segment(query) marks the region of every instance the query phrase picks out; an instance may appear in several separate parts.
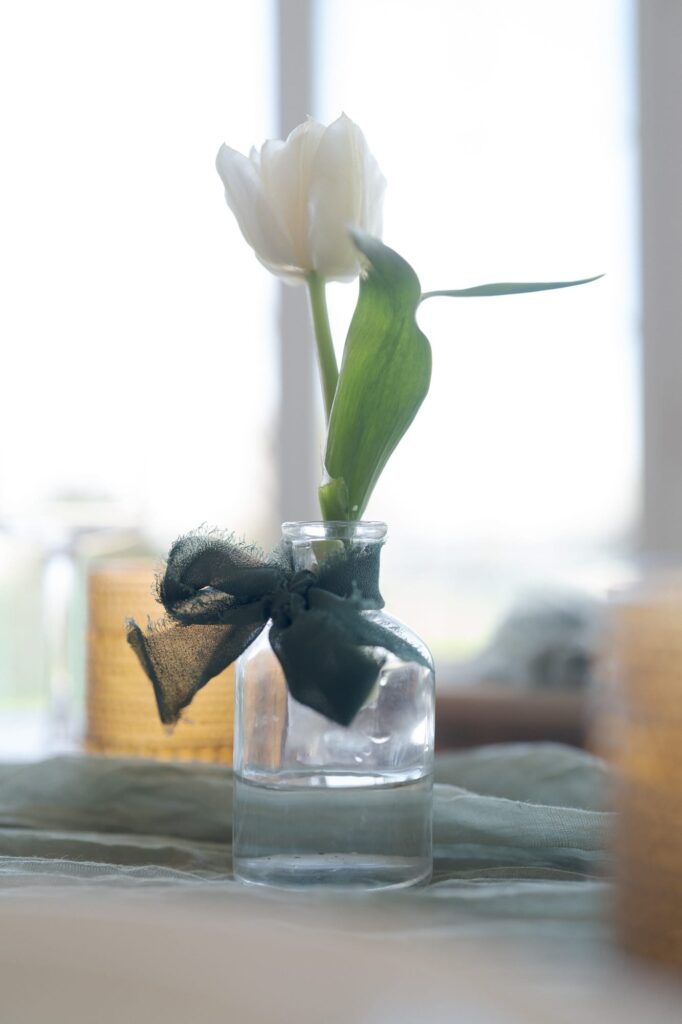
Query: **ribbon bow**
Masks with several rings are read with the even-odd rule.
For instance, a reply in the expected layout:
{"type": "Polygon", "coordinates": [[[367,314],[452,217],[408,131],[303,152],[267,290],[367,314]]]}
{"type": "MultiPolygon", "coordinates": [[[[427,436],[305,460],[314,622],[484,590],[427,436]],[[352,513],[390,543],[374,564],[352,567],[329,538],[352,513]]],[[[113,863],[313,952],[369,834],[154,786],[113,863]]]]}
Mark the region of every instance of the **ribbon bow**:
{"type": "Polygon", "coordinates": [[[130,619],[127,638],[153,685],[162,723],[175,724],[198,690],[238,658],[271,620],[269,642],[283,669],[290,693],[295,699],[340,724],[348,726],[371,693],[386,657],[381,651],[393,653],[402,660],[432,667],[425,652],[416,648],[396,629],[370,615],[384,605],[378,586],[379,554],[377,547],[338,544],[315,570],[294,570],[290,549],[280,547],[269,557],[223,533],[199,531],[180,538],[170,550],[165,572],[158,582],[158,598],[168,614],[144,631],[130,619]]]}

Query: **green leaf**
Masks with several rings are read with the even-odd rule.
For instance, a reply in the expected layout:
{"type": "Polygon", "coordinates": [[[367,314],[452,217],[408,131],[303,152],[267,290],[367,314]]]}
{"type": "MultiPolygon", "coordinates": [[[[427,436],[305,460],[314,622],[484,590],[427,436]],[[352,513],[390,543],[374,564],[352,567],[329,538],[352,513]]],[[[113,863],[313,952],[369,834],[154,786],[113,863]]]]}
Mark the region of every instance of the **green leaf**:
{"type": "Polygon", "coordinates": [[[410,265],[395,252],[365,233],[352,228],[350,236],[365,259],[366,273],[361,282],[358,302],[349,330],[330,419],[325,457],[326,478],[319,490],[320,507],[325,520],[360,519],[378,478],[392,453],[410,425],[428,391],[431,373],[431,347],[417,325],[415,316],[421,297],[420,282],[410,265]]]}
{"type": "Polygon", "coordinates": [[[442,296],[447,297],[488,297],[535,292],[573,287],[593,282],[603,277],[605,275],[598,275],[590,278],[570,281],[550,282],[534,282],[528,283],[514,282],[487,284],[465,289],[437,290],[424,293],[421,297],[422,301],[429,298],[442,296]]]}

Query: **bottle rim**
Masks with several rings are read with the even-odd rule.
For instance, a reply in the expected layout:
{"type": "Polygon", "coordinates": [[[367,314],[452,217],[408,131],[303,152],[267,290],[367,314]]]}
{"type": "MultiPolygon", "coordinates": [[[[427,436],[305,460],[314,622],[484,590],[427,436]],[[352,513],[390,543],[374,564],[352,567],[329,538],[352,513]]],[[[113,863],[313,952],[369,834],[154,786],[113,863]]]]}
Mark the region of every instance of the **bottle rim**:
{"type": "Polygon", "coordinates": [[[387,530],[386,523],[379,521],[289,521],[282,524],[282,534],[284,538],[293,542],[305,542],[324,539],[338,539],[368,542],[380,542],[386,538],[387,530]]]}

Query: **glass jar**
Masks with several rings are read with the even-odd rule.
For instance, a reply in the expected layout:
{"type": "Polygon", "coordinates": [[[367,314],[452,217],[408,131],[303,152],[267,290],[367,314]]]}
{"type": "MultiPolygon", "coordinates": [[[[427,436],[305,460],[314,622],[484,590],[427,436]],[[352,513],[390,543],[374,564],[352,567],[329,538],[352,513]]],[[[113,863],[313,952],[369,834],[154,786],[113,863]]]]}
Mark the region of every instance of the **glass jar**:
{"type": "MultiPolygon", "coordinates": [[[[342,726],[291,698],[284,675],[268,640],[269,625],[240,658],[236,670],[234,764],[233,859],[235,876],[244,882],[301,888],[319,885],[360,889],[396,888],[427,882],[432,872],[432,837],[431,832],[435,694],[433,664],[426,646],[413,632],[382,610],[364,610],[361,614],[397,633],[425,656],[431,667],[402,660],[385,650],[378,651],[384,660],[376,685],[349,726],[342,726]]],[[[342,544],[376,556],[376,572],[387,526],[374,522],[305,522],[283,524],[283,539],[295,570],[313,570],[342,544]]]]}

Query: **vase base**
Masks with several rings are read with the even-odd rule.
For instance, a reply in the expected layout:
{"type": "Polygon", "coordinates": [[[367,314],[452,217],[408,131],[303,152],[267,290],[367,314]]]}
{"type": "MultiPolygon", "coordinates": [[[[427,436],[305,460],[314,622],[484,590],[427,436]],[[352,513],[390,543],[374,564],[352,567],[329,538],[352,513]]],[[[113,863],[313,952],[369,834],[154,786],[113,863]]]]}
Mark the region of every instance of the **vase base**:
{"type": "Polygon", "coordinates": [[[350,890],[396,889],[427,882],[432,870],[431,817],[432,776],[396,780],[396,772],[387,775],[341,772],[303,772],[272,785],[257,784],[235,775],[233,855],[234,876],[247,883],[307,890],[316,887],[350,890]]]}
{"type": "Polygon", "coordinates": [[[398,889],[427,884],[431,877],[432,869],[431,863],[396,857],[368,858],[362,855],[339,854],[312,856],[307,855],[259,857],[235,860],[234,869],[235,878],[245,884],[268,886],[297,890],[306,890],[317,888],[360,891],[398,889]]]}

